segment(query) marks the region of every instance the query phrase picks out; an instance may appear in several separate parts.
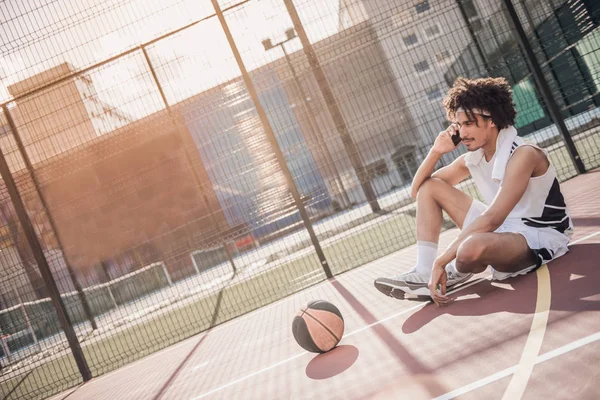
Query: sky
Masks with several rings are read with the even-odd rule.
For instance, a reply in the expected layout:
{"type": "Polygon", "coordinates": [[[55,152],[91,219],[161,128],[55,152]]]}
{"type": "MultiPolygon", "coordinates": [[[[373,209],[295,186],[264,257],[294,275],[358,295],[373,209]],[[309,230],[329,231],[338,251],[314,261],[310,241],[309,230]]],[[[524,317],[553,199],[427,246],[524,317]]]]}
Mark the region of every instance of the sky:
{"type": "MultiPolygon", "coordinates": [[[[6,86],[67,61],[77,68],[84,68],[166,33],[213,14],[214,10],[209,0],[4,0],[0,5],[0,102],[11,98],[6,86]]],[[[185,31],[151,46],[148,52],[169,102],[174,103],[240,75],[239,71],[218,20],[213,17],[185,31]]],[[[282,0],[252,0],[228,12],[225,15],[248,71],[284,56],[278,48],[265,53],[261,43],[264,38],[279,39],[292,24],[282,0]]],[[[92,72],[91,77],[101,99],[132,115],[140,117],[162,107],[157,89],[141,51],[92,72]]],[[[338,0],[296,0],[295,4],[310,40],[315,42],[338,32],[338,0]]],[[[298,38],[286,45],[289,51],[299,50],[300,44],[298,38]]],[[[225,8],[235,4],[238,0],[220,0],[221,7],[225,8]]]]}

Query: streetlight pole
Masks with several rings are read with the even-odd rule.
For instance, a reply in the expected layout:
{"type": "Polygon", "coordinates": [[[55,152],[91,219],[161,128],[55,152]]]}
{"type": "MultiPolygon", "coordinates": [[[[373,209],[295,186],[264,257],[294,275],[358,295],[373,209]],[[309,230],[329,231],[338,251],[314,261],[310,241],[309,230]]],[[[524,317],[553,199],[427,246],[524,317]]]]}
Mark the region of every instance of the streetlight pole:
{"type": "Polygon", "coordinates": [[[277,43],[272,43],[270,39],[265,39],[262,42],[266,52],[276,47],[280,47],[283,52],[287,64],[292,74],[294,85],[297,92],[301,100],[304,111],[308,119],[310,127],[319,145],[324,152],[326,162],[332,169],[334,173],[334,178],[339,191],[344,203],[344,208],[350,206],[351,202],[338,170],[321,131],[310,109],[306,94],[300,83],[298,76],[288,53],[285,48],[285,43],[289,42],[297,37],[294,28],[286,29],[286,39],[277,43]]]}

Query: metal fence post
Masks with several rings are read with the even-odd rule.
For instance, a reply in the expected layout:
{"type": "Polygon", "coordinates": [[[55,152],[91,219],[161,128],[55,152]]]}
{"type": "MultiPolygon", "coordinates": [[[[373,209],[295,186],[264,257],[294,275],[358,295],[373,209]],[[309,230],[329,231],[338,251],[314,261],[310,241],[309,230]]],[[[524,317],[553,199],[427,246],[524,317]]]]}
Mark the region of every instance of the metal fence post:
{"type": "Polygon", "coordinates": [[[358,150],[353,140],[345,122],[341,111],[314,49],[308,38],[303,25],[297,13],[293,0],[284,0],[285,5],[293,23],[311,68],[330,114],[339,133],[352,165],[357,174],[362,189],[373,212],[377,213],[381,211],[377,198],[366,169],[363,164],[358,150]]]}
{"type": "Polygon", "coordinates": [[[314,230],[308,214],[303,203],[299,192],[288,167],[284,156],[278,143],[264,109],[259,100],[257,92],[245,66],[235,42],[217,0],[211,0],[217,16],[224,32],[242,75],[244,82],[258,114],[267,137],[275,154],[278,163],[286,179],[287,183],[308,233],[317,255],[327,278],[333,277],[328,263],[314,230]]]}
{"type": "Polygon", "coordinates": [[[580,157],[569,132],[566,126],[558,105],[554,99],[548,83],[538,62],[511,0],[503,0],[508,12],[511,21],[516,31],[518,41],[525,53],[525,57],[532,71],[533,76],[541,92],[543,99],[547,106],[551,117],[565,141],[570,156],[579,174],[585,173],[586,169],[580,157]]]}
{"type": "Polygon", "coordinates": [[[92,375],[75,332],[73,326],[53,277],[49,266],[46,260],[40,243],[24,205],[1,148],[0,149],[0,174],[6,186],[20,223],[24,231],[25,235],[34,255],[44,282],[50,294],[50,297],[57,314],[61,327],[65,334],[83,380],[88,382],[92,377],[92,375]]]}
{"type": "Polygon", "coordinates": [[[19,134],[11,114],[10,113],[7,105],[3,105],[3,110],[20,153],[28,171],[46,214],[51,227],[56,239],[58,246],[62,252],[66,268],[77,292],[85,314],[90,323],[93,330],[97,330],[97,325],[87,299],[80,283],[73,269],[70,264],[55,223],[50,210],[44,198],[28,155],[19,134]]]}

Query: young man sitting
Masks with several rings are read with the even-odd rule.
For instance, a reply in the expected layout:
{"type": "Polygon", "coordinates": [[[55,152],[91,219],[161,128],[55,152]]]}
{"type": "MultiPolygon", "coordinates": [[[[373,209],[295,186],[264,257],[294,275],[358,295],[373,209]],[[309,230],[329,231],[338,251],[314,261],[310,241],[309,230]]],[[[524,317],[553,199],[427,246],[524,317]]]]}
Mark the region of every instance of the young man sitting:
{"type": "Polygon", "coordinates": [[[443,102],[449,120],[453,122],[448,129],[440,133],[415,175],[410,194],[417,199],[417,263],[410,271],[395,276],[378,278],[374,283],[377,289],[392,297],[394,291],[422,296],[430,296],[439,305],[448,303],[447,289],[466,281],[475,273],[483,272],[488,266],[492,267],[492,278],[500,280],[530,272],[551,260],[567,253],[573,229],[572,222],[554,169],[550,164],[547,151],[528,143],[518,136],[514,126],[516,111],[509,82],[502,78],[464,79],[459,77],[443,102]],[[462,232],[438,257],[437,251],[442,222],[442,211],[446,212],[462,232]],[[435,165],[443,155],[455,149],[452,137],[459,134],[461,142],[468,150],[451,164],[434,172],[435,165]],[[470,176],[485,202],[477,201],[453,186],[470,176]]]}

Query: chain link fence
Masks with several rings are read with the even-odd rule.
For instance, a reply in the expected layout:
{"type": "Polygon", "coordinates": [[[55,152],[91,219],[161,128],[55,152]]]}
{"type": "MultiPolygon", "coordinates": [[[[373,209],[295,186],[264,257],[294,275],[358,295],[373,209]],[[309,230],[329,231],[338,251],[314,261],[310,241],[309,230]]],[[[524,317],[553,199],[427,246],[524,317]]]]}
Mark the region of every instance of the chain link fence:
{"type": "MultiPolygon", "coordinates": [[[[449,125],[440,102],[456,77],[503,76],[511,83],[518,114],[516,126],[521,136],[548,149],[561,181],[599,166],[600,128],[600,4],[590,0],[526,0],[518,1],[464,0],[414,1],[350,0],[144,1],[138,0],[94,2],[88,8],[59,0],[45,5],[9,0],[0,4],[2,37],[0,137],[2,184],[0,188],[0,394],[7,399],[45,398],[281,298],[415,243],[415,205],[407,190],[416,169],[440,131],[449,125]]],[[[465,150],[460,147],[439,162],[444,167],[465,150]]],[[[470,180],[459,186],[475,198],[479,196],[470,180]]]]}

